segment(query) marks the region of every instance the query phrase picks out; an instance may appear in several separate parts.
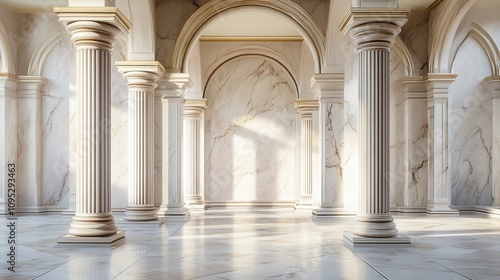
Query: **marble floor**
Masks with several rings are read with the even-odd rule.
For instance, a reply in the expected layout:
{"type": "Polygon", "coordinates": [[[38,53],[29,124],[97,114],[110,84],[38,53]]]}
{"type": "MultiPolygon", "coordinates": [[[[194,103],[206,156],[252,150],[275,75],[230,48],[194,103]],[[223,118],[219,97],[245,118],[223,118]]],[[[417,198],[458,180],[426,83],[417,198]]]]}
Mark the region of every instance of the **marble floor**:
{"type": "Polygon", "coordinates": [[[350,248],[342,243],[343,230],[352,228],[353,217],[339,217],[317,218],[308,212],[288,210],[271,210],[261,209],[252,211],[236,210],[208,210],[204,212],[193,212],[190,220],[186,222],[167,220],[165,224],[133,224],[123,221],[120,214],[115,215],[119,228],[126,231],[126,243],[116,248],[92,248],[56,245],[56,238],[66,233],[71,220],[68,216],[55,215],[25,216],[18,217],[16,231],[17,244],[15,273],[7,270],[8,237],[7,218],[2,218],[4,225],[0,231],[1,247],[1,264],[0,279],[248,279],[423,279],[427,280],[464,279],[500,279],[500,219],[491,218],[484,214],[463,215],[458,217],[422,216],[395,216],[395,220],[401,233],[411,237],[413,244],[409,246],[370,246],[350,248]]]}

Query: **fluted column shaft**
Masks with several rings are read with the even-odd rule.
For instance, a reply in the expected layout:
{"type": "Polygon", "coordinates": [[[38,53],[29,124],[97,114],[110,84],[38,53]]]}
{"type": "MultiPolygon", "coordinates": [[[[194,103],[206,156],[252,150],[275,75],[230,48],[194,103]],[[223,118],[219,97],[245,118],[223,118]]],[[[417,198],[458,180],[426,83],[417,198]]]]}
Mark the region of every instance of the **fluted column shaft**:
{"type": "Polygon", "coordinates": [[[302,100],[296,100],[295,107],[298,112],[299,112],[301,121],[300,136],[300,196],[296,206],[296,208],[311,208],[312,204],[312,171],[313,173],[312,164],[312,131],[313,121],[312,112],[318,109],[318,100],[302,100]]]}
{"type": "Polygon", "coordinates": [[[77,133],[76,138],[77,146],[76,181],[76,211],[68,233],[75,237],[63,238],[57,242],[63,243],[67,242],[88,243],[98,242],[111,243],[124,237],[123,232],[118,233],[111,211],[110,158],[110,100],[111,76],[111,51],[117,35],[121,32],[127,33],[130,28],[130,23],[116,7],[104,7],[98,10],[93,8],[83,7],[59,7],[54,9],[61,22],[65,24],[76,50],[76,123],[77,133]],[[99,240],[85,237],[106,237],[99,240]]]}
{"type": "Polygon", "coordinates": [[[157,215],[154,203],[154,89],[156,88],[158,80],[164,71],[163,67],[157,62],[151,61],[138,62],[128,61],[116,63],[118,69],[128,81],[129,96],[129,181],[128,204],[124,219],[132,221],[144,221],[157,219],[157,215]]]}
{"type": "Polygon", "coordinates": [[[205,209],[203,194],[203,190],[201,188],[201,174],[199,166],[202,159],[200,156],[201,149],[200,148],[200,123],[201,117],[206,107],[206,99],[187,99],[184,104],[183,113],[184,120],[183,143],[183,176],[184,192],[186,207],[194,209],[205,209]]]}
{"type": "Polygon", "coordinates": [[[356,43],[358,54],[359,104],[360,169],[360,208],[353,231],[354,235],[367,238],[382,238],[395,237],[398,233],[390,213],[389,184],[389,98],[390,76],[390,49],[406,20],[406,15],[408,11],[396,9],[385,11],[379,10],[375,11],[360,8],[356,9],[352,8],[351,12],[350,33],[356,43]],[[370,18],[366,14],[371,14],[370,18]]]}

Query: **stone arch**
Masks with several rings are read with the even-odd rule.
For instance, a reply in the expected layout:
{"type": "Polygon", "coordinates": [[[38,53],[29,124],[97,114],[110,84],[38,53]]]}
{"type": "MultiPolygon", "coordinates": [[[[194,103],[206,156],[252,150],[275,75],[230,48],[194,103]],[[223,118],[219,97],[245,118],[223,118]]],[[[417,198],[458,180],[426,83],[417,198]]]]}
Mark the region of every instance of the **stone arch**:
{"type": "Polygon", "coordinates": [[[10,73],[15,74],[15,70],[13,58],[10,44],[9,42],[7,33],[2,23],[0,21],[0,73],[10,73]]]}
{"type": "Polygon", "coordinates": [[[491,36],[481,27],[477,23],[471,22],[468,27],[458,34],[457,35],[457,41],[460,42],[452,52],[452,56],[450,60],[449,68],[451,69],[453,61],[454,61],[460,47],[469,37],[473,38],[479,43],[486,54],[488,58],[490,64],[491,70],[493,75],[500,75],[500,52],[496,44],[491,36]]]}
{"type": "Polygon", "coordinates": [[[404,65],[405,69],[405,75],[408,76],[413,76],[414,70],[414,65],[412,57],[410,52],[406,45],[399,36],[397,36],[394,45],[394,49],[400,58],[404,65]]]}
{"type": "Polygon", "coordinates": [[[187,72],[187,62],[194,44],[200,36],[204,26],[211,21],[215,17],[238,8],[250,7],[254,9],[259,9],[274,13],[278,16],[284,17],[297,27],[297,29],[304,38],[312,53],[314,60],[316,73],[320,73],[324,67],[322,66],[325,50],[325,42],[324,35],[316,23],[306,11],[299,5],[291,1],[283,0],[213,0],[204,5],[191,16],[182,28],[174,48],[173,57],[173,70],[180,72],[187,72]]]}
{"type": "Polygon", "coordinates": [[[444,5],[433,29],[435,31],[430,39],[432,41],[429,54],[429,73],[448,73],[451,71],[450,66],[450,57],[452,46],[455,36],[460,24],[467,13],[478,0],[455,0],[451,1],[447,1],[440,5],[444,5]]]}
{"type": "Polygon", "coordinates": [[[234,59],[245,56],[251,56],[262,57],[266,59],[274,62],[278,64],[287,72],[294,84],[295,88],[295,94],[298,99],[299,95],[298,82],[297,84],[298,77],[296,69],[291,65],[293,65],[290,61],[280,54],[275,51],[263,46],[255,45],[251,45],[249,46],[239,47],[232,50],[228,52],[213,63],[211,65],[206,71],[208,74],[206,80],[203,81],[203,92],[205,92],[207,84],[214,73],[224,64],[234,59]]]}
{"type": "Polygon", "coordinates": [[[155,36],[154,15],[152,1],[132,1],[128,0],[124,5],[119,7],[132,22],[132,26],[128,38],[128,42],[126,42],[128,53],[125,57],[129,60],[155,60],[155,36]]]}
{"type": "Polygon", "coordinates": [[[41,76],[41,72],[46,59],[48,55],[51,51],[58,43],[63,42],[63,40],[59,31],[60,30],[55,30],[47,36],[41,44],[41,47],[38,48],[31,58],[30,63],[28,69],[27,75],[32,76],[41,76]]]}

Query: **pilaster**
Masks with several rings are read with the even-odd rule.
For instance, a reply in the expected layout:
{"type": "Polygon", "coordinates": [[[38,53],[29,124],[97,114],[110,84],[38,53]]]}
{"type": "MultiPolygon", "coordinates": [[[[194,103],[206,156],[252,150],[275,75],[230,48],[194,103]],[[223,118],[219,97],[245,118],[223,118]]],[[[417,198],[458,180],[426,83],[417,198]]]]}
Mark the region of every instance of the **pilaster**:
{"type": "Polygon", "coordinates": [[[301,119],[300,136],[300,141],[301,145],[300,150],[300,156],[299,160],[300,164],[300,196],[295,208],[298,209],[312,209],[313,177],[312,163],[313,142],[312,144],[313,136],[312,138],[313,124],[313,113],[319,109],[318,99],[297,99],[295,103],[295,108],[299,114],[301,119]]]}
{"type": "Polygon", "coordinates": [[[201,146],[201,119],[204,112],[207,107],[207,99],[186,99],[183,110],[184,125],[183,138],[183,185],[186,207],[190,209],[205,209],[203,183],[202,185],[203,172],[202,167],[204,163],[203,150],[201,146]]]}
{"type": "Polygon", "coordinates": [[[429,166],[428,179],[428,201],[427,212],[433,214],[458,214],[458,211],[450,208],[451,200],[451,181],[449,169],[450,162],[448,128],[448,101],[449,87],[456,78],[456,74],[439,74],[429,73],[423,78],[427,84],[428,104],[428,122],[429,126],[428,143],[429,166]]]}
{"type": "Polygon", "coordinates": [[[157,86],[157,82],[164,73],[164,68],[158,61],[122,61],[116,63],[118,70],[127,79],[129,91],[129,161],[129,178],[128,205],[126,210],[124,219],[131,221],[142,221],[155,220],[158,218],[154,204],[154,90],[157,86]]]}
{"type": "Polygon", "coordinates": [[[19,176],[17,169],[17,148],[17,101],[16,97],[17,83],[17,77],[10,74],[0,73],[0,168],[0,215],[4,215],[9,213],[8,206],[8,198],[7,194],[9,181],[15,183],[19,176]],[[15,164],[15,172],[10,172],[8,169],[10,164],[15,164]],[[8,175],[12,173],[12,177],[8,175]]]}
{"type": "Polygon", "coordinates": [[[492,162],[492,178],[493,206],[500,206],[500,76],[492,76],[487,79],[489,83],[492,95],[493,113],[493,125],[492,129],[493,133],[492,162]]]}
{"type": "Polygon", "coordinates": [[[401,83],[404,88],[404,141],[405,145],[404,150],[404,165],[405,175],[404,198],[404,205],[396,209],[400,212],[407,213],[415,213],[426,212],[428,196],[428,178],[427,180],[428,160],[427,137],[428,131],[427,108],[427,91],[426,84],[421,76],[403,77],[401,83]]]}
{"type": "Polygon", "coordinates": [[[171,216],[190,217],[189,209],[185,208],[184,197],[182,186],[182,144],[183,122],[183,108],[184,100],[183,96],[185,89],[192,87],[193,83],[192,79],[189,74],[177,73],[167,73],[159,82],[157,93],[162,95],[162,204],[158,212],[158,216],[171,216]]]}
{"type": "Polygon", "coordinates": [[[319,216],[324,216],[345,215],[344,207],[343,186],[343,179],[342,152],[344,144],[343,139],[344,111],[344,73],[331,73],[329,74],[315,74],[311,82],[311,87],[318,89],[319,111],[320,151],[320,166],[321,196],[319,207],[313,210],[313,214],[319,216]]]}
{"type": "Polygon", "coordinates": [[[389,99],[390,77],[390,50],[402,26],[406,23],[409,10],[397,9],[352,8],[341,24],[341,29],[344,34],[349,33],[353,37],[358,53],[359,97],[359,128],[361,164],[360,175],[360,211],[357,215],[354,230],[344,233],[344,240],[348,245],[367,244],[410,244],[410,239],[399,234],[390,212],[389,185],[389,99]]]}
{"type": "Polygon", "coordinates": [[[42,205],[41,198],[42,187],[41,178],[42,155],[41,152],[41,105],[42,89],[48,80],[40,76],[21,76],[18,78],[17,91],[17,108],[18,128],[17,132],[18,140],[18,175],[17,185],[18,205],[17,212],[31,212],[35,213],[44,212],[42,205]]]}
{"type": "Polygon", "coordinates": [[[121,31],[127,33],[131,25],[128,19],[115,7],[61,7],[53,9],[71,35],[71,39],[76,48],[76,80],[77,132],[76,139],[77,143],[76,184],[76,211],[68,234],[58,239],[59,244],[99,244],[116,245],[123,241],[125,236],[123,231],[118,231],[111,213],[110,150],[110,98],[111,76],[111,51],[118,35],[121,31]]]}

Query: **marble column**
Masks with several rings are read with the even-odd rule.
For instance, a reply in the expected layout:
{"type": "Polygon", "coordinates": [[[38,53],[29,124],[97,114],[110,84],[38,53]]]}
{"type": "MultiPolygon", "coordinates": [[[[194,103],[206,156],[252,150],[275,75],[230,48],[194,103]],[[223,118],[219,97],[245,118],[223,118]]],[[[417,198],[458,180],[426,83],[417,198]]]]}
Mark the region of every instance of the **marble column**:
{"type": "Polygon", "coordinates": [[[344,112],[344,73],[330,73],[328,74],[315,74],[311,82],[311,87],[319,91],[317,95],[319,102],[319,133],[320,141],[319,145],[320,169],[320,184],[321,191],[319,204],[317,208],[313,209],[312,214],[319,216],[328,216],[345,215],[344,207],[343,176],[342,154],[344,145],[343,140],[344,112]]]}
{"type": "Polygon", "coordinates": [[[123,231],[118,231],[111,213],[110,150],[110,104],[111,72],[111,51],[116,38],[120,32],[127,32],[130,28],[130,23],[116,7],[102,7],[98,9],[90,7],[62,7],[54,9],[59,18],[66,26],[67,31],[71,34],[71,39],[76,48],[76,74],[77,138],[76,136],[78,158],[76,166],[76,212],[68,234],[58,239],[58,243],[65,244],[118,244],[125,236],[123,231]]]}
{"type": "Polygon", "coordinates": [[[182,186],[182,146],[183,116],[184,92],[186,88],[192,87],[193,83],[192,79],[189,74],[177,73],[168,73],[159,82],[157,93],[162,95],[162,203],[158,212],[158,216],[174,216],[186,218],[190,216],[189,210],[185,208],[184,197],[182,186]]]}
{"type": "Polygon", "coordinates": [[[41,158],[41,111],[42,87],[49,81],[45,78],[40,76],[19,76],[17,88],[18,124],[18,173],[23,176],[18,176],[17,185],[18,200],[17,207],[18,211],[28,213],[32,212],[37,213],[44,211],[41,200],[42,185],[41,182],[41,167],[42,163],[41,158]]]}
{"type": "Polygon", "coordinates": [[[448,130],[448,100],[449,86],[455,79],[457,75],[451,74],[439,74],[429,73],[423,78],[427,84],[428,106],[428,154],[429,158],[428,171],[428,201],[427,212],[437,214],[458,214],[458,211],[450,208],[451,200],[451,181],[449,169],[450,162],[448,130]]]}
{"type": "Polygon", "coordinates": [[[486,80],[488,80],[492,94],[493,114],[493,125],[492,129],[493,133],[492,162],[492,178],[493,206],[500,206],[500,76],[491,76],[486,80]]]}
{"type": "Polygon", "coordinates": [[[301,145],[300,150],[300,156],[299,160],[300,164],[300,196],[295,208],[298,209],[312,209],[313,175],[312,165],[313,139],[312,135],[313,127],[313,112],[318,110],[318,100],[314,99],[298,99],[295,103],[295,108],[300,115],[301,124],[300,129],[300,141],[301,145]]]}
{"type": "Polygon", "coordinates": [[[142,221],[155,220],[158,218],[156,209],[154,203],[154,90],[157,86],[157,82],[165,71],[163,66],[158,61],[122,61],[116,63],[118,70],[127,79],[129,92],[129,146],[129,174],[128,205],[126,210],[124,219],[131,221],[142,221]]]}
{"type": "Polygon", "coordinates": [[[16,97],[17,83],[17,78],[13,75],[6,73],[0,73],[0,168],[0,215],[4,215],[9,213],[8,200],[7,191],[8,193],[8,183],[11,182],[15,183],[15,181],[18,177],[17,164],[17,103],[16,97]],[[14,167],[15,172],[10,172],[9,167],[14,167]],[[14,164],[15,166],[9,166],[9,164],[14,164]]]}
{"type": "Polygon", "coordinates": [[[350,245],[365,244],[406,244],[410,243],[410,239],[399,234],[390,212],[389,185],[389,102],[390,72],[390,50],[396,37],[407,20],[408,9],[389,9],[353,8],[340,26],[345,35],[348,31],[353,38],[357,48],[358,54],[359,99],[360,171],[360,210],[356,217],[354,229],[344,233],[344,241],[350,245]]]}
{"type": "Polygon", "coordinates": [[[404,148],[405,158],[404,165],[405,175],[404,198],[404,205],[396,209],[400,212],[407,213],[425,213],[428,199],[428,183],[427,176],[428,164],[427,137],[428,131],[427,108],[427,95],[426,84],[421,76],[413,76],[409,77],[404,77],[401,81],[404,88],[404,148]]]}
{"type": "Polygon", "coordinates": [[[186,207],[190,209],[205,209],[204,196],[201,181],[203,172],[201,173],[200,167],[203,162],[202,151],[200,139],[201,133],[201,127],[200,123],[202,114],[207,107],[207,103],[206,99],[186,99],[183,110],[184,123],[183,140],[183,185],[186,207]]]}

